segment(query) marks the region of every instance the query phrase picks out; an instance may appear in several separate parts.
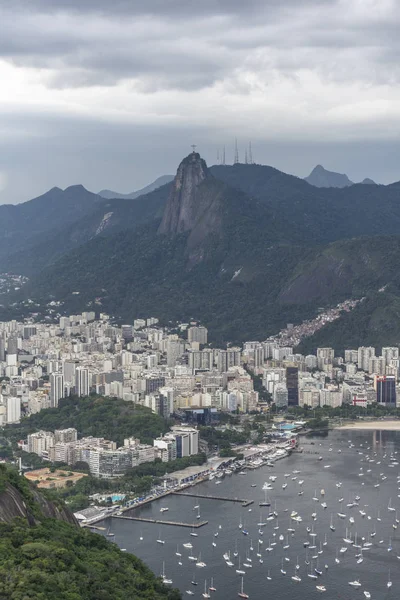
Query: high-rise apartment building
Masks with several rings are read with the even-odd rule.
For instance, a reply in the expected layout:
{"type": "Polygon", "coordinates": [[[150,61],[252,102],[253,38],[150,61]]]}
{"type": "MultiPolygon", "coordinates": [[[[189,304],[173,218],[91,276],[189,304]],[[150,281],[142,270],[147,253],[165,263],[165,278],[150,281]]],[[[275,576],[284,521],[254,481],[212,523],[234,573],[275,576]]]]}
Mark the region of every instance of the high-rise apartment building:
{"type": "Polygon", "coordinates": [[[207,328],[206,328],[202,326],[192,326],[194,327],[189,327],[187,331],[188,333],[188,341],[189,343],[196,342],[200,344],[207,344],[208,332],[207,328]]]}
{"type": "Polygon", "coordinates": [[[21,416],[21,401],[20,397],[12,396],[8,396],[6,405],[7,409],[7,424],[14,423],[19,423],[21,416]]]}
{"type": "Polygon", "coordinates": [[[370,359],[375,357],[375,348],[373,347],[359,347],[358,350],[358,368],[364,371],[368,371],[369,367],[369,363],[370,359]]]}
{"type": "Polygon", "coordinates": [[[90,375],[88,369],[83,367],[77,367],[75,373],[75,394],[81,397],[88,396],[90,392],[90,383],[89,379],[90,375]]]}
{"type": "Polygon", "coordinates": [[[241,362],[241,349],[232,347],[225,350],[219,350],[217,356],[217,367],[220,372],[226,372],[231,367],[240,366],[241,362]]]}
{"type": "Polygon", "coordinates": [[[60,399],[64,398],[65,393],[64,386],[64,378],[63,374],[59,373],[51,373],[50,378],[50,405],[52,408],[57,407],[60,399]]]}
{"type": "Polygon", "coordinates": [[[188,363],[190,368],[194,371],[198,370],[211,371],[213,367],[213,361],[214,355],[213,350],[209,349],[205,349],[200,351],[192,350],[188,351],[188,363]]]}

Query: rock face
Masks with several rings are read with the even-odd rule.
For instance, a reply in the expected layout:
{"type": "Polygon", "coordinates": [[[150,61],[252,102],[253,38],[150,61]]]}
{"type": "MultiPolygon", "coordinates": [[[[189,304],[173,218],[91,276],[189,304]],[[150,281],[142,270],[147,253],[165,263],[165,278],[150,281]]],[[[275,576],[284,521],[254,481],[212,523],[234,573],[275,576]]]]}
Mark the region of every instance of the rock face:
{"type": "Polygon", "coordinates": [[[316,187],[333,187],[342,188],[353,185],[353,183],[347,176],[347,175],[329,171],[324,168],[322,165],[317,165],[310,174],[310,175],[304,179],[310,184],[316,187]]]}
{"type": "Polygon", "coordinates": [[[206,208],[200,198],[202,192],[199,188],[200,184],[208,178],[212,178],[208,171],[207,165],[197,152],[193,152],[184,159],[179,166],[175,177],[170,195],[163,216],[162,221],[159,227],[158,233],[173,235],[192,230],[200,217],[206,208]]]}
{"type": "Polygon", "coordinates": [[[369,178],[366,178],[362,181],[361,182],[362,184],[371,185],[376,185],[376,184],[373,180],[369,178]]]}
{"type": "MultiPolygon", "coordinates": [[[[16,517],[26,518],[31,527],[41,520],[32,510],[19,490],[9,483],[6,483],[5,488],[0,494],[0,522],[9,522],[16,517]]],[[[59,507],[45,498],[40,492],[33,488],[29,491],[31,491],[33,502],[38,505],[39,512],[45,518],[53,518],[64,521],[74,525],[78,524],[73,514],[64,506],[59,507]]]]}

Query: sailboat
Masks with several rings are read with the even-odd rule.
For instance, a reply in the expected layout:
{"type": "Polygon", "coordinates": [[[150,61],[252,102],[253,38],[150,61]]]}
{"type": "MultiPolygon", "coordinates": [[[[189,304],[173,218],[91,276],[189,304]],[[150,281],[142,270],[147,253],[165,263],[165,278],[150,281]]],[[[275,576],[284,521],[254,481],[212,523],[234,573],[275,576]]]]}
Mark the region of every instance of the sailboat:
{"type": "Polygon", "coordinates": [[[319,576],[323,575],[322,574],[322,572],[319,568],[319,562],[317,558],[317,566],[314,570],[315,573],[319,576]]]}
{"type": "Polygon", "coordinates": [[[280,570],[283,575],[286,575],[286,572],[283,567],[283,558],[282,561],[281,570],[280,570]]]}
{"type": "Polygon", "coordinates": [[[349,537],[348,530],[348,528],[346,528],[346,534],[344,538],[343,539],[344,542],[348,544],[353,544],[353,540],[349,537]]]}
{"type": "Polygon", "coordinates": [[[270,570],[268,570],[267,580],[269,581],[273,580],[272,579],[270,575],[270,570]]]}
{"type": "Polygon", "coordinates": [[[265,506],[267,507],[271,505],[271,504],[268,499],[267,490],[264,490],[264,501],[260,501],[259,504],[260,507],[265,506]]]}
{"type": "Polygon", "coordinates": [[[110,531],[110,527],[109,527],[106,534],[109,537],[114,537],[115,535],[114,533],[110,531]]]}
{"type": "Polygon", "coordinates": [[[390,569],[389,571],[387,584],[387,588],[391,588],[392,586],[392,582],[390,578],[390,569]]]}
{"type": "Polygon", "coordinates": [[[335,528],[333,524],[333,515],[331,514],[330,526],[330,530],[333,531],[335,531],[335,528]]]}
{"type": "Polygon", "coordinates": [[[204,589],[204,593],[203,591],[202,597],[207,599],[211,598],[211,597],[207,590],[207,580],[205,580],[204,589]]]}
{"type": "Polygon", "coordinates": [[[201,568],[202,568],[206,567],[206,563],[201,560],[201,551],[199,554],[198,561],[196,563],[196,567],[201,568]]]}
{"type": "Polygon", "coordinates": [[[395,508],[391,506],[391,502],[392,500],[390,497],[388,505],[388,509],[389,511],[393,511],[393,513],[396,509],[395,508]]]}
{"type": "Polygon", "coordinates": [[[242,569],[240,567],[240,555],[239,558],[238,569],[236,569],[236,573],[240,575],[245,575],[246,572],[242,569]]]}
{"type": "Polygon", "coordinates": [[[194,530],[194,525],[193,523],[192,530],[190,533],[191,536],[194,537],[198,537],[198,535],[194,530]]]}
{"type": "Polygon", "coordinates": [[[313,571],[313,564],[311,560],[310,571],[310,572],[306,575],[312,579],[316,579],[319,577],[313,571]]]}
{"type": "Polygon", "coordinates": [[[192,585],[197,586],[198,584],[198,583],[195,578],[195,574],[194,572],[193,578],[191,582],[192,585]]]}
{"type": "Polygon", "coordinates": [[[212,576],[211,580],[211,584],[209,588],[209,592],[210,591],[214,592],[218,590],[214,587],[213,578],[212,576]]]}
{"type": "Polygon", "coordinates": [[[234,564],[230,559],[230,550],[228,553],[228,560],[226,560],[226,565],[233,568],[234,564]]]}
{"type": "Polygon", "coordinates": [[[297,582],[301,582],[301,578],[297,573],[296,567],[294,573],[294,575],[290,578],[294,581],[297,582]]]}
{"type": "Polygon", "coordinates": [[[165,562],[163,562],[163,567],[161,576],[164,584],[172,584],[172,580],[167,578],[165,575],[165,562]]]}
{"type": "Polygon", "coordinates": [[[198,506],[197,512],[196,519],[200,519],[200,507],[198,506]]]}
{"type": "Polygon", "coordinates": [[[243,576],[241,579],[241,588],[239,593],[238,594],[239,597],[244,599],[248,599],[249,597],[249,595],[244,592],[243,589],[243,576]]]}
{"type": "Polygon", "coordinates": [[[233,552],[233,556],[236,557],[238,556],[237,541],[236,539],[235,544],[235,551],[233,552]]]}
{"type": "Polygon", "coordinates": [[[156,541],[158,542],[156,543],[163,544],[161,545],[165,544],[165,541],[161,539],[161,530],[159,533],[159,537],[156,541]]]}
{"type": "Polygon", "coordinates": [[[177,549],[175,554],[177,555],[175,556],[181,557],[182,555],[179,551],[179,546],[177,543],[177,549]]]}

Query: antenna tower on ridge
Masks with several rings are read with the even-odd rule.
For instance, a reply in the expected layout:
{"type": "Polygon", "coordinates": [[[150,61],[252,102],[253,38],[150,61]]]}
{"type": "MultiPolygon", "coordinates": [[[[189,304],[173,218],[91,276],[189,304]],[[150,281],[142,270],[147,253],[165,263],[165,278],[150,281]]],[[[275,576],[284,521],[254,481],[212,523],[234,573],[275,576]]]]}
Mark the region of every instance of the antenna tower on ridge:
{"type": "Polygon", "coordinates": [[[249,153],[248,157],[249,159],[249,164],[254,164],[253,162],[252,149],[252,145],[250,140],[249,145],[249,153]]]}
{"type": "Polygon", "coordinates": [[[239,162],[239,155],[238,151],[237,138],[235,138],[235,151],[234,160],[234,164],[238,164],[239,162]]]}
{"type": "Polygon", "coordinates": [[[248,160],[248,156],[247,149],[245,151],[245,164],[249,164],[248,160]]]}
{"type": "Polygon", "coordinates": [[[217,163],[219,166],[220,162],[220,156],[219,149],[217,149],[217,163]]]}
{"type": "Polygon", "coordinates": [[[225,165],[226,164],[225,151],[225,146],[223,146],[222,161],[222,165],[225,165]]]}

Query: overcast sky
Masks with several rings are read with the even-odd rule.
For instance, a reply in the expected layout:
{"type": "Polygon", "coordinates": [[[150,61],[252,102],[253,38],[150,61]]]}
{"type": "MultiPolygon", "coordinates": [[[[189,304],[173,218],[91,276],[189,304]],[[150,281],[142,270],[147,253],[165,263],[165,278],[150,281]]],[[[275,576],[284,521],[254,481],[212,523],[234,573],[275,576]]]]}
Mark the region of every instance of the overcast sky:
{"type": "Polygon", "coordinates": [[[227,162],[232,162],[235,136],[243,159],[245,146],[251,139],[255,161],[304,177],[316,163],[347,174],[356,181],[368,176],[384,184],[400,179],[400,13],[398,0],[185,0],[14,0],[0,2],[0,203],[25,201],[53,187],[81,183],[94,192],[106,187],[121,192],[136,190],[162,174],[173,173],[194,142],[209,164],[216,163],[217,152],[225,143],[227,162]]]}

